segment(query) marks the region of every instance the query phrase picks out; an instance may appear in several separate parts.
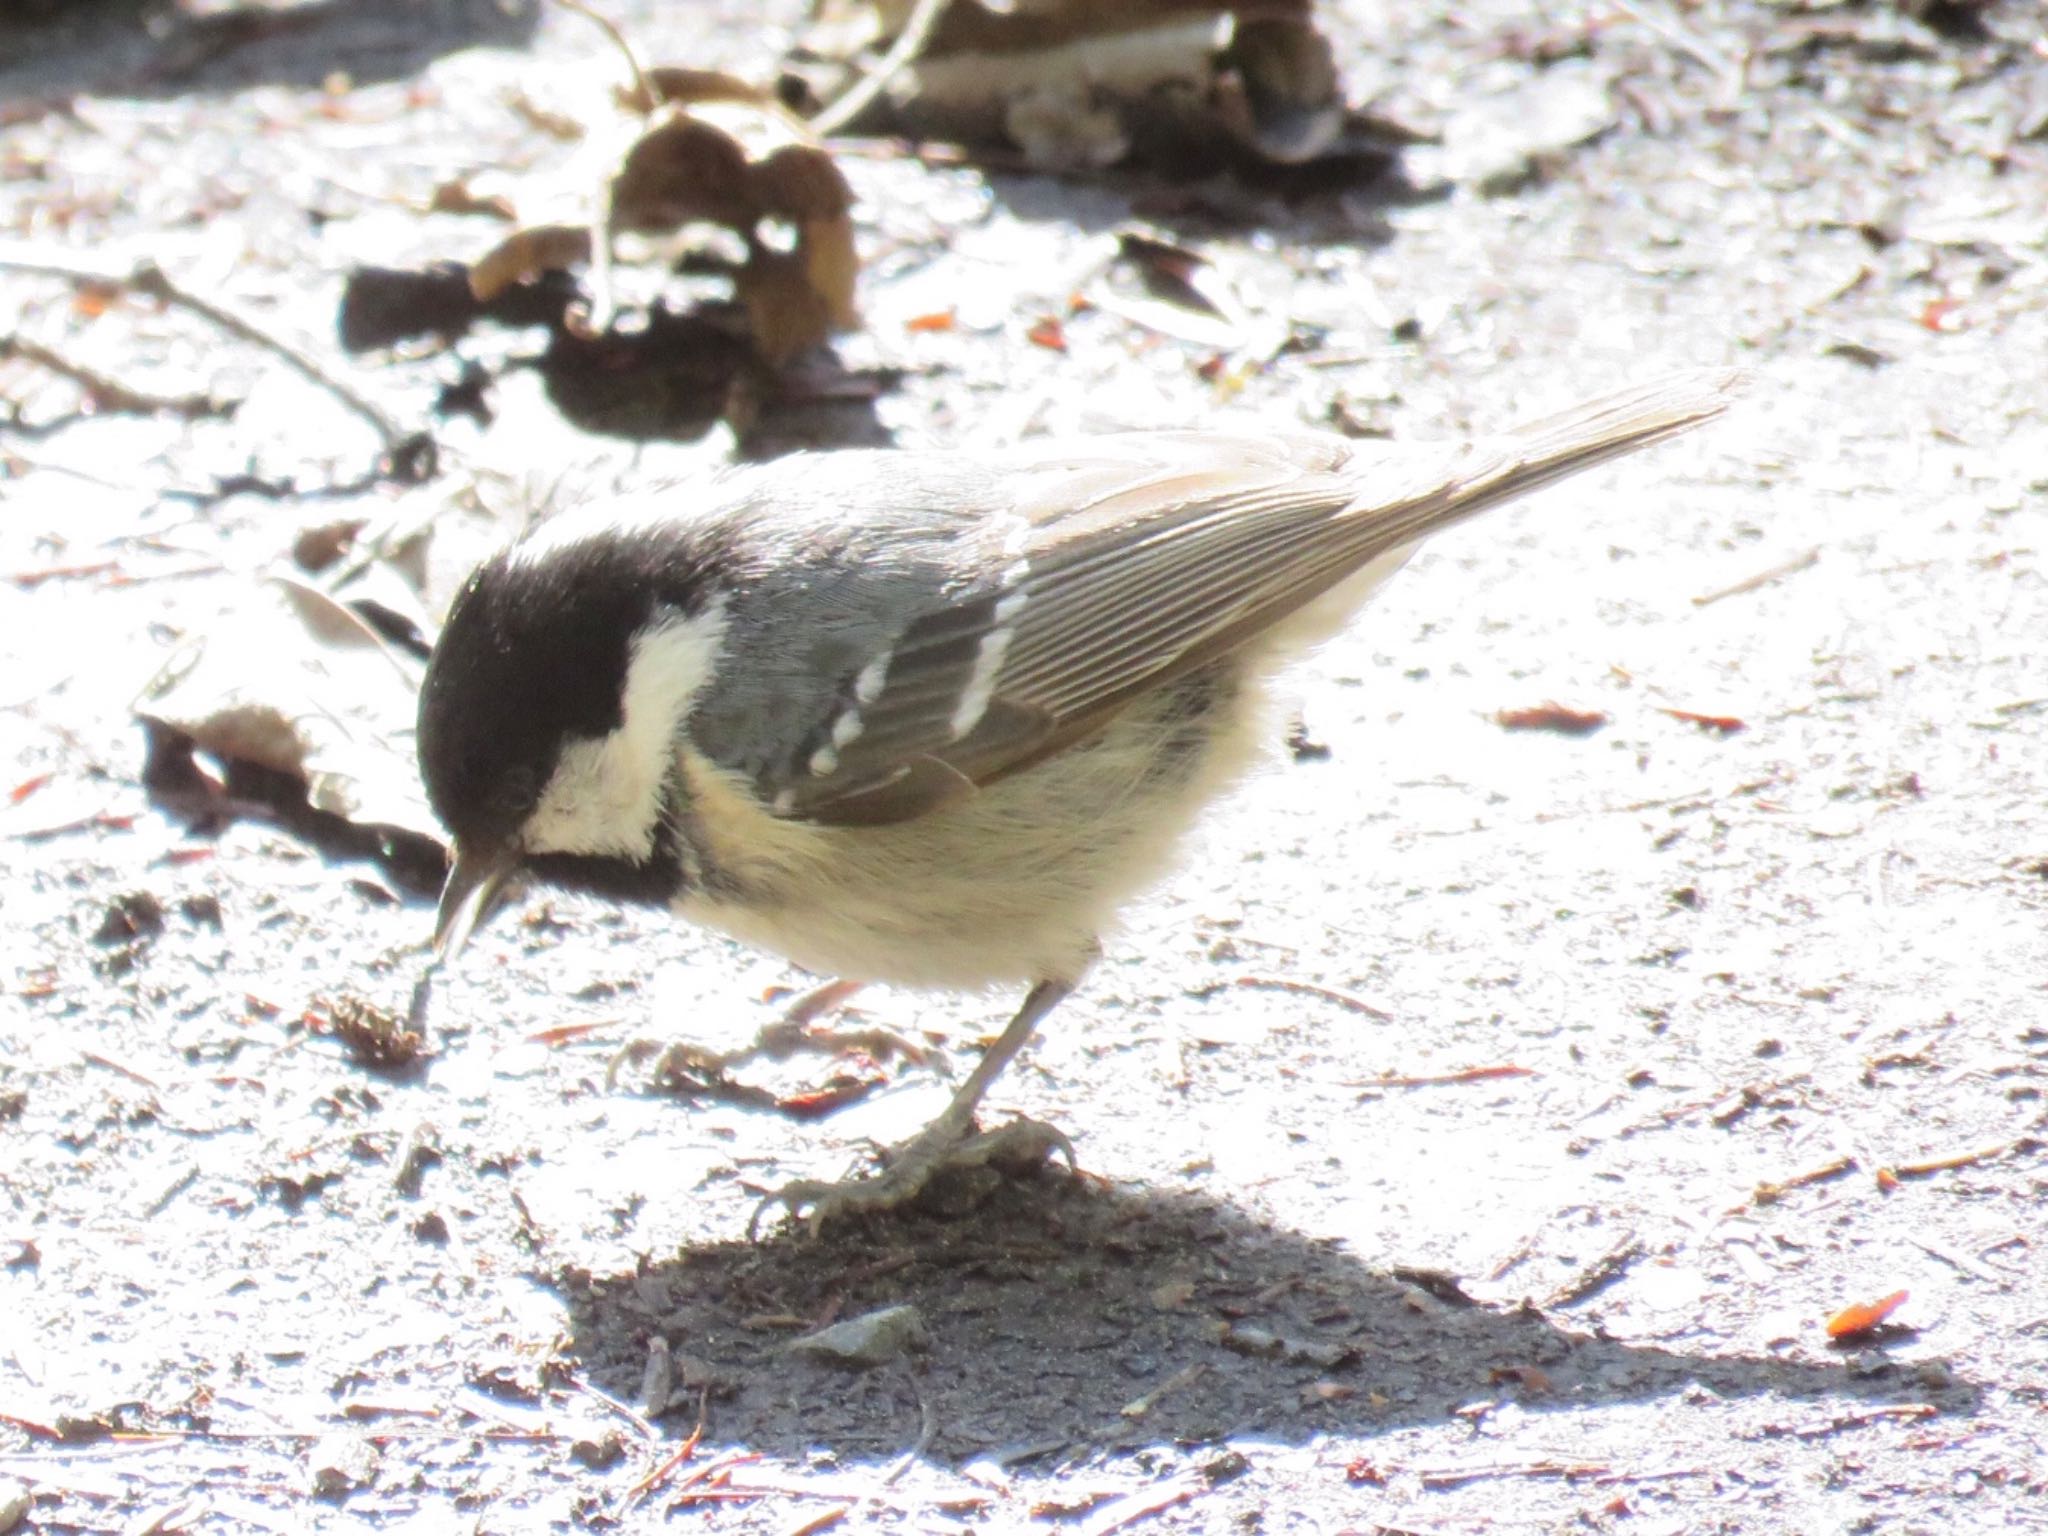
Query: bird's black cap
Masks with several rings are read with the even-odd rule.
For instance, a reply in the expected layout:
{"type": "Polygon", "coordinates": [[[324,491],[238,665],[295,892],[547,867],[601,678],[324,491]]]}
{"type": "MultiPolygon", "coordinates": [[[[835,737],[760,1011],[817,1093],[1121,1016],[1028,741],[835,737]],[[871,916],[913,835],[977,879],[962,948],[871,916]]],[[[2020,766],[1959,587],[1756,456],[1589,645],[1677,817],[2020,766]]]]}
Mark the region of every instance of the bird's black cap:
{"type": "Polygon", "coordinates": [[[622,696],[633,640],[661,610],[695,613],[708,595],[700,564],[686,546],[648,536],[595,536],[530,558],[516,549],[491,559],[473,573],[456,599],[427,668],[419,703],[416,744],[427,795],[435,812],[464,848],[505,845],[532,812],[565,743],[599,738],[622,725],[622,696]]]}

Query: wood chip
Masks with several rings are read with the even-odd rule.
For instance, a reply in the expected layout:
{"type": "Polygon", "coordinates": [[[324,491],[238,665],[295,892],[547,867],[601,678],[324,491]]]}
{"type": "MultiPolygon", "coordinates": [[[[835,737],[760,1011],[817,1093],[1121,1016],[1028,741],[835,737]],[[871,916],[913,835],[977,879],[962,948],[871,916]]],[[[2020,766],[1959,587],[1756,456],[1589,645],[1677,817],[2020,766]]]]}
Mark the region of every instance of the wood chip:
{"type": "Polygon", "coordinates": [[[1497,710],[1491,718],[1495,724],[1512,731],[1543,731],[1572,736],[1590,735],[1610,723],[1610,718],[1605,712],[1573,709],[1551,700],[1537,706],[1497,710]]]}
{"type": "Polygon", "coordinates": [[[1541,1305],[1546,1310],[1570,1306],[1584,1300],[1619,1279],[1631,1264],[1644,1255],[1647,1250],[1640,1240],[1630,1234],[1572,1280],[1552,1293],[1541,1305]]]}
{"type": "Polygon", "coordinates": [[[2016,1144],[2004,1142],[1972,1150],[1908,1162],[1891,1163],[1884,1169],[1899,1179],[1922,1177],[1935,1173],[1960,1169],[1995,1160],[2014,1148],[2016,1144]]]}
{"type": "Polygon", "coordinates": [[[1393,1014],[1374,1006],[1352,993],[1290,978],[1249,975],[1234,978],[1233,984],[1244,988],[1282,991],[1321,999],[1382,1022],[1392,1022],[1393,1014]]]}
{"type": "Polygon", "coordinates": [[[1820,557],[1820,549],[1816,547],[1779,564],[1729,586],[1691,599],[1694,606],[1704,607],[1728,598],[1753,592],[1782,579],[1806,570],[1817,564],[1820,557]]]}

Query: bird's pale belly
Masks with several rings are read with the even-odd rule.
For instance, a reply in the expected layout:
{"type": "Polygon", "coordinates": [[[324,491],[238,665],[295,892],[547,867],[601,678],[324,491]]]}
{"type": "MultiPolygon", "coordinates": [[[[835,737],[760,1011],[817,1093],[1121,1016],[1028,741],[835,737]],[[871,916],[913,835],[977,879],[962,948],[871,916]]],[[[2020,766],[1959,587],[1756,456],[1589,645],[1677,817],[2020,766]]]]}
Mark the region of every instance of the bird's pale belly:
{"type": "Polygon", "coordinates": [[[1264,713],[1234,662],[1216,663],[1132,705],[1096,737],[908,823],[878,826],[827,826],[773,817],[708,762],[685,761],[700,828],[720,877],[676,903],[679,915],[785,957],[820,975],[917,986],[966,988],[1078,978],[1117,907],[1165,873],[1180,837],[1203,805],[1244,768],[1256,749],[1264,713]]]}

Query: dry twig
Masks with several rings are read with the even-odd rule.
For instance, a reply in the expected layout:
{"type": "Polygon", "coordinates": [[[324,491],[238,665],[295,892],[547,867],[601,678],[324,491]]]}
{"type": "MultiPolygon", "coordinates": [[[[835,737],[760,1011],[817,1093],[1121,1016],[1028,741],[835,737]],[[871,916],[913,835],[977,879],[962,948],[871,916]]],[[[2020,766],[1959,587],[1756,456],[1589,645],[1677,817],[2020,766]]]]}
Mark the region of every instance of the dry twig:
{"type": "Polygon", "coordinates": [[[1856,1158],[1843,1154],[1816,1168],[1775,1182],[1769,1181],[1759,1182],[1752,1194],[1749,1203],[1760,1205],[1772,1204],[1791,1191],[1813,1184],[1832,1180],[1853,1171],[1857,1165],[1856,1158]]]}
{"type": "Polygon", "coordinates": [[[1611,1469],[1606,1464],[1550,1461],[1485,1464],[1477,1466],[1418,1470],[1418,1475],[1425,1488],[1436,1490],[1446,1489],[1481,1480],[1513,1478],[1603,1478],[1611,1475],[1611,1469]]]}
{"type": "Polygon", "coordinates": [[[1252,975],[1235,977],[1234,985],[1247,988],[1282,991],[1322,999],[1382,1022],[1392,1022],[1393,1015],[1372,1005],[1354,994],[1290,978],[1252,975]]]}
{"type": "Polygon", "coordinates": [[[124,275],[61,263],[0,256],[0,270],[61,280],[77,286],[124,290],[197,315],[234,337],[275,356],[375,430],[383,449],[382,472],[389,479],[416,484],[433,476],[437,461],[433,440],[426,432],[405,433],[379,408],[328,372],[310,356],[262,330],[251,322],[176,284],[154,261],[145,259],[124,275]]]}
{"type": "Polygon", "coordinates": [[[936,22],[951,0],[919,0],[896,40],[874,69],[819,112],[809,122],[810,129],[820,138],[829,137],[861,114],[893,80],[896,75],[922,51],[936,22]]]}
{"type": "MultiPolygon", "coordinates": [[[[96,410],[143,415],[170,414],[186,420],[231,416],[240,402],[219,400],[205,393],[166,397],[138,390],[72,362],[52,350],[18,335],[0,335],[0,361],[15,356],[79,385],[96,410]]],[[[42,431],[40,425],[26,430],[42,431]]]]}
{"type": "Polygon", "coordinates": [[[1536,1070],[1511,1064],[1476,1067],[1438,1074],[1387,1074],[1378,1078],[1353,1081],[1345,1085],[1370,1090],[1392,1088],[1409,1088],[1448,1085],[1534,1076],[1536,1070]]]}
{"type": "Polygon", "coordinates": [[[1887,1421],[1917,1421],[1936,1416],[1940,1410],[1927,1402],[1876,1406],[1825,1419],[1796,1424],[1768,1424],[1762,1427],[1761,1437],[1813,1440],[1887,1421]]]}
{"type": "Polygon", "coordinates": [[[1782,579],[1813,567],[1820,558],[1820,549],[1816,546],[1793,558],[1722,589],[1693,597],[1690,602],[1697,607],[1704,607],[1728,598],[1753,592],[1782,579]]]}
{"type": "Polygon", "coordinates": [[[1633,1262],[1645,1254],[1646,1248],[1632,1232],[1573,1279],[1553,1292],[1542,1304],[1543,1309],[1557,1309],[1576,1304],[1619,1279],[1633,1262]]]}
{"type": "Polygon", "coordinates": [[[1168,1480],[1154,1488],[1119,1499],[1096,1514],[1081,1530],[1085,1536],[1108,1536],[1152,1515],[1186,1502],[1209,1489],[1210,1484],[1197,1478],[1184,1476],[1168,1480]]]}
{"type": "Polygon", "coordinates": [[[1887,1172],[1899,1179],[1929,1176],[1934,1173],[1960,1169],[1995,1160],[2013,1148],[2013,1144],[2004,1142],[1971,1150],[1913,1161],[1890,1164],[1879,1170],[1881,1174],[1887,1172]]]}

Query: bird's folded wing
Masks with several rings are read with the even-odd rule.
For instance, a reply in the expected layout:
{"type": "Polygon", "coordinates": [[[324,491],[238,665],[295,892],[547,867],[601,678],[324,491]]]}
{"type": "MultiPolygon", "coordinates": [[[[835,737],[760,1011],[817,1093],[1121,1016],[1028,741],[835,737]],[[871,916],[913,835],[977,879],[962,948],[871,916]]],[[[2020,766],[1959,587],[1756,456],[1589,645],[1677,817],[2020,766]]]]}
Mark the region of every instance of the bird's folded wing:
{"type": "Polygon", "coordinates": [[[893,822],[919,815],[1084,737],[1138,695],[1245,643],[1371,562],[1489,506],[1710,419],[1728,403],[1731,375],[1688,375],[1595,402],[1503,437],[1450,445],[1352,445],[1332,438],[1185,433],[1132,435],[1017,455],[1002,468],[1012,505],[979,530],[984,578],[916,617],[849,677],[803,751],[762,789],[782,813],[828,823],[893,822]]]}

